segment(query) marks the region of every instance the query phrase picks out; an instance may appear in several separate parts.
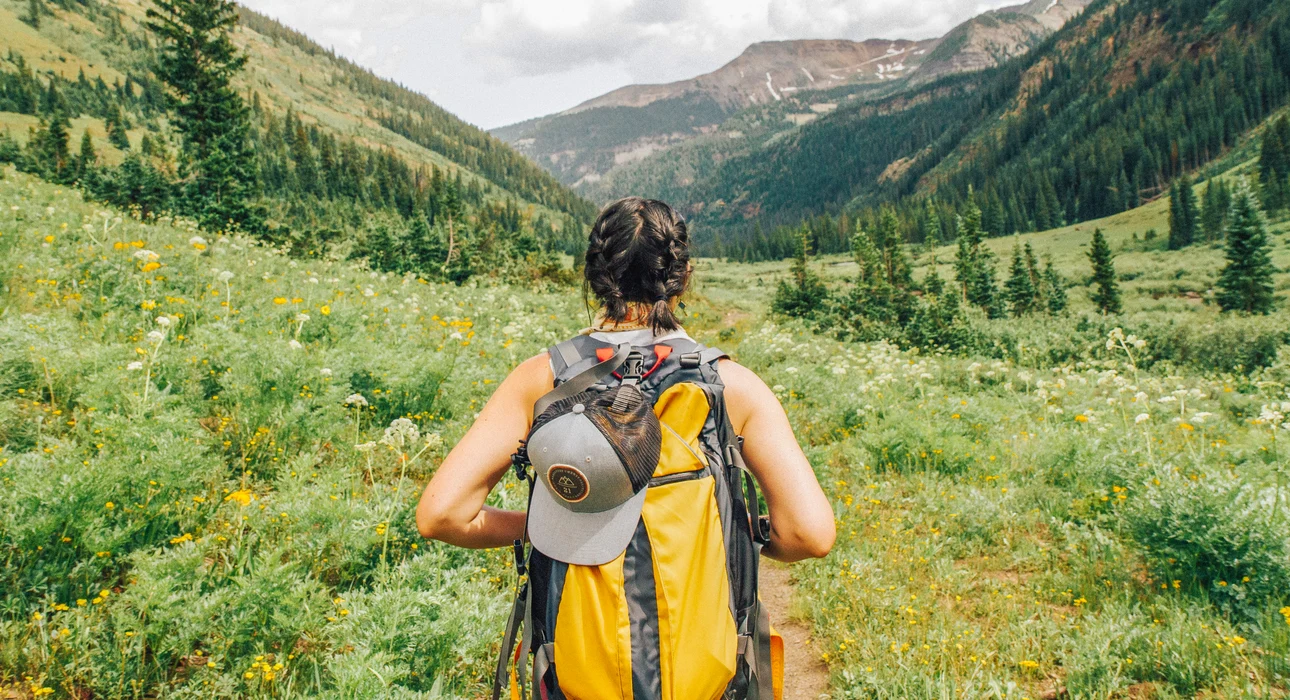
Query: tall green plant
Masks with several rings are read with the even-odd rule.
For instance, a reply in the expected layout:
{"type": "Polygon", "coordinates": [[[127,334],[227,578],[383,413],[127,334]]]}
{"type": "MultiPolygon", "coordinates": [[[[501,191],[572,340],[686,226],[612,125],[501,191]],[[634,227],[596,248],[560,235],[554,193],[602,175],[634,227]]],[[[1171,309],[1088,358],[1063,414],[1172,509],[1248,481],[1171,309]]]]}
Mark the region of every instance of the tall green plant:
{"type": "Polygon", "coordinates": [[[258,170],[250,142],[249,110],[231,83],[247,62],[229,36],[238,23],[237,5],[229,0],[156,0],[147,13],[147,25],[160,42],[156,73],[168,85],[178,127],[184,138],[184,194],[201,224],[207,229],[259,231],[263,226],[263,214],[255,204],[259,193],[258,170]]]}
{"type": "Polygon", "coordinates": [[[1275,300],[1273,281],[1274,267],[1270,257],[1266,220],[1248,183],[1242,181],[1235,192],[1226,239],[1226,265],[1219,275],[1217,301],[1224,311],[1266,314],[1273,309],[1275,300]]]}
{"type": "Polygon", "coordinates": [[[1119,314],[1122,310],[1121,295],[1114,266],[1114,256],[1100,228],[1094,230],[1088,257],[1091,263],[1095,288],[1091,298],[1103,314],[1119,314]]]}

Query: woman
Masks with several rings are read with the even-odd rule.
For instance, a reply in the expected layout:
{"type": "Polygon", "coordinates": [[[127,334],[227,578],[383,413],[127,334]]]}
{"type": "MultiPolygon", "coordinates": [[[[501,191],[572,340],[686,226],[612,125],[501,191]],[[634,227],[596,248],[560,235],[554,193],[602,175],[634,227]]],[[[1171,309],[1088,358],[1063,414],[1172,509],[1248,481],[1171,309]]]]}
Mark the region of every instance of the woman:
{"type": "MultiPolygon", "coordinates": [[[[689,338],[675,315],[679,300],[690,280],[688,237],[685,221],[663,202],[629,197],[606,206],[591,230],[585,268],[586,285],[602,307],[592,327],[583,332],[608,347],[624,344],[657,350],[663,344],[685,348],[689,338]]],[[[535,403],[551,391],[556,378],[552,353],[543,353],[521,363],[497,389],[467,433],[450,453],[425,490],[416,513],[421,535],[466,548],[506,547],[526,538],[526,512],[500,510],[484,504],[488,494],[512,466],[512,459],[531,429],[535,403]]],[[[762,490],[769,513],[769,537],[760,553],[786,563],[828,554],[835,539],[834,515],[775,395],[756,374],[727,358],[713,361],[730,425],[742,439],[742,459],[762,490]]],[[[659,685],[637,669],[622,672],[634,684],[659,685]]],[[[676,680],[678,697],[698,697],[685,681],[676,680]]],[[[582,696],[617,696],[617,692],[586,690],[582,696]]],[[[566,686],[564,673],[560,685],[566,697],[578,696],[566,686]]],[[[722,487],[742,500],[742,487],[722,487]]],[[[654,362],[655,368],[668,356],[663,353],[654,362]]],[[[679,678],[680,670],[663,671],[679,678]]],[[[622,695],[631,698],[630,687],[622,695]]]]}

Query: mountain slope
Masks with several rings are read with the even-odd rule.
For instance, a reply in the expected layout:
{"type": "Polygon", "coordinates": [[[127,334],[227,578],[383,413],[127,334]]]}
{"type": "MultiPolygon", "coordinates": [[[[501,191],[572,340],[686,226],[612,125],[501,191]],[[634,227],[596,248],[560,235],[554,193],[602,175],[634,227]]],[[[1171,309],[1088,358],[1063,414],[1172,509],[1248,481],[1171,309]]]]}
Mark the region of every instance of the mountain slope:
{"type": "Polygon", "coordinates": [[[692,79],[657,85],[630,85],[585,102],[561,113],[496,129],[492,132],[538,162],[566,183],[595,198],[608,196],[612,187],[600,180],[634,164],[697,138],[734,132],[736,141],[748,132],[745,126],[727,128],[724,122],[746,110],[752,110],[742,121],[759,122],[757,131],[773,134],[804,124],[837,108],[841,102],[908,83],[925,82],[941,75],[983,69],[1027,50],[1079,12],[1090,0],[1033,0],[1028,3],[983,14],[960,25],[943,38],[923,40],[808,40],[765,42],[750,45],[740,56],[712,72],[692,79]]]}
{"type": "MultiPolygon", "coordinates": [[[[260,153],[268,166],[265,179],[271,195],[291,198],[302,153],[321,164],[329,147],[358,149],[338,154],[362,156],[364,170],[387,169],[398,182],[374,185],[388,191],[378,197],[408,217],[435,176],[458,185],[470,209],[507,203],[561,226],[565,220],[585,221],[595,212],[592,206],[496,138],[456,118],[425,97],[377,76],[325,49],[303,35],[244,8],[239,8],[242,22],[233,39],[250,60],[236,83],[254,106],[261,134],[277,133],[289,142],[296,134],[283,131],[282,126],[302,127],[308,146],[282,155],[267,141],[260,153]],[[269,162],[280,154],[282,163],[269,162]]],[[[150,74],[153,40],[142,26],[147,0],[53,3],[0,0],[0,56],[0,73],[21,73],[23,62],[41,89],[57,81],[62,92],[74,91],[81,75],[89,82],[85,92],[122,96],[132,145],[137,148],[146,134],[161,145],[177,143],[161,108],[159,91],[150,105],[136,105],[129,96],[160,89],[150,74]],[[31,6],[42,8],[38,21],[31,21],[31,6]]],[[[122,150],[107,142],[105,116],[116,105],[96,105],[92,99],[72,102],[93,120],[88,126],[103,159],[110,163],[122,159],[122,150]]],[[[4,124],[23,124],[19,114],[0,114],[4,124]]],[[[337,197],[334,191],[317,193],[327,207],[337,197]]],[[[21,142],[26,138],[25,127],[12,133],[21,142]]],[[[358,193],[357,199],[372,200],[370,194],[358,193]]]]}
{"type": "MultiPolygon", "coordinates": [[[[766,227],[849,205],[854,209],[935,193],[937,199],[958,206],[973,186],[994,234],[1038,229],[1114,214],[1160,192],[1173,178],[1216,159],[1287,99],[1290,89],[1290,6],[1266,0],[1214,3],[1197,0],[1151,0],[1124,2],[1102,0],[1028,55],[982,73],[953,76],[872,102],[847,107],[764,146],[724,160],[708,174],[668,193],[705,225],[722,229],[726,241],[749,240],[755,220],[766,227]]],[[[922,212],[911,204],[900,209],[907,230],[912,230],[922,212]]]]}

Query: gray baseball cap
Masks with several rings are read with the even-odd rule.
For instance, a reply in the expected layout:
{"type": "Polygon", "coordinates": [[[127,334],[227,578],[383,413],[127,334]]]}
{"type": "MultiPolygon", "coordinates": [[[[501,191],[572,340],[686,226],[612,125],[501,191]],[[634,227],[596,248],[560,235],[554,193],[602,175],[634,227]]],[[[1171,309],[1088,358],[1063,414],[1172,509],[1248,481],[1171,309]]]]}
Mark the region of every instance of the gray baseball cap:
{"type": "Polygon", "coordinates": [[[611,562],[625,550],[638,526],[649,482],[658,461],[661,445],[661,432],[654,411],[635,386],[621,386],[602,394],[584,393],[553,405],[537,421],[526,442],[527,456],[537,475],[528,514],[528,532],[531,545],[552,559],[576,565],[595,566],[611,562]]]}

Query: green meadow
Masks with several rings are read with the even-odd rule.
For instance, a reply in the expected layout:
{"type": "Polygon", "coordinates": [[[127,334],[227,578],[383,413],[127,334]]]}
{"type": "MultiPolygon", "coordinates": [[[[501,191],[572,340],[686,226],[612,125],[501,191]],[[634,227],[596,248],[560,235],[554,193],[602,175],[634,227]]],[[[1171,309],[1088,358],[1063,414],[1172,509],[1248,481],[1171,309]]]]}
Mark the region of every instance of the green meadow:
{"type": "MultiPolygon", "coordinates": [[[[587,323],[578,290],[549,283],[511,285],[482,276],[460,286],[370,271],[347,261],[292,259],[246,238],[205,236],[183,219],[141,223],[9,168],[0,181],[0,574],[0,678],[9,697],[479,697],[485,690],[515,581],[509,552],[468,552],[418,539],[411,515],[421,487],[510,368],[587,323]]],[[[1222,254],[1209,246],[1163,253],[1142,242],[1147,229],[1165,230],[1157,206],[1030,238],[1039,254],[1051,253],[1072,285],[1069,316],[1015,325],[1015,332],[1096,334],[1070,362],[919,354],[881,343],[846,343],[768,315],[768,300],[785,265],[700,261],[687,323],[701,340],[721,346],[763,376],[783,402],[835,508],[840,541],[828,559],[793,566],[794,614],[810,623],[836,698],[1284,697],[1290,675],[1290,507],[1287,478],[1290,358],[1284,350],[1254,370],[1222,371],[1166,360],[1133,325],[1185,316],[1185,324],[1228,324],[1204,298],[1222,254]],[[1092,319],[1080,265],[1087,234],[1097,224],[1110,233],[1129,308],[1123,319],[1092,319]]],[[[523,486],[508,477],[492,496],[498,505],[522,506],[523,486]]],[[[846,264],[814,262],[836,286],[845,284],[846,264]]],[[[1273,235],[1278,266],[1287,265],[1286,235],[1273,235]]]]}

